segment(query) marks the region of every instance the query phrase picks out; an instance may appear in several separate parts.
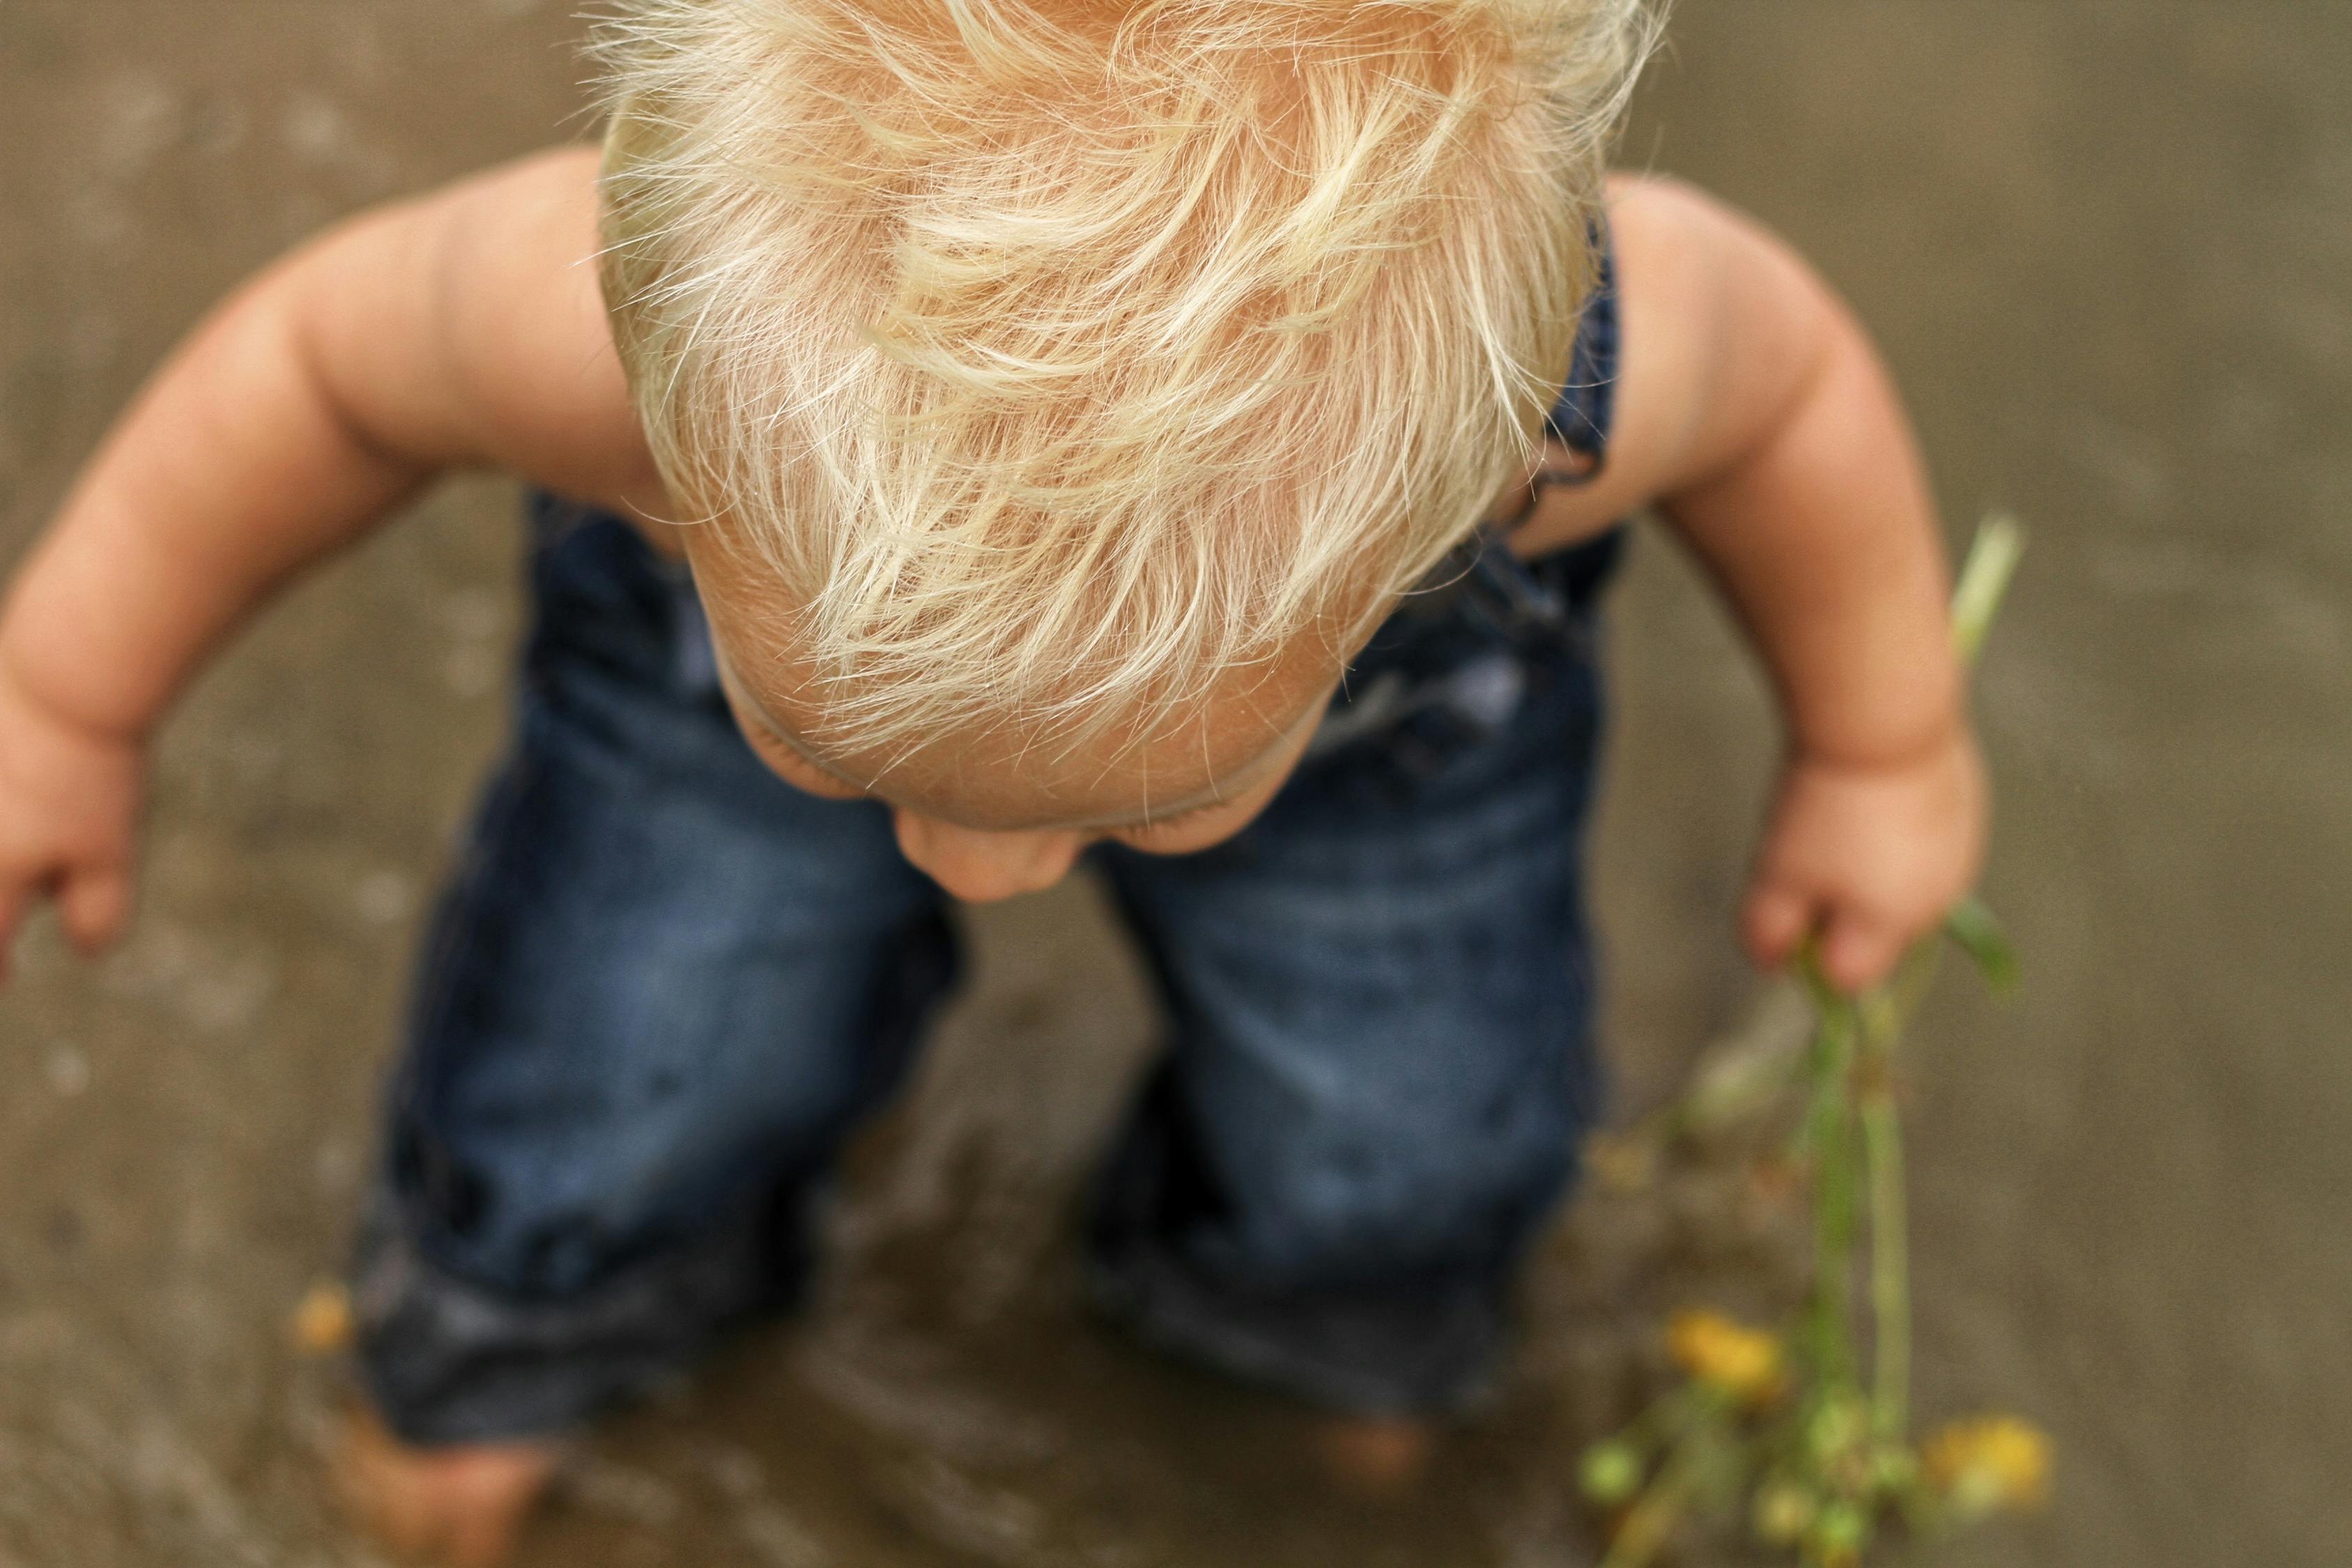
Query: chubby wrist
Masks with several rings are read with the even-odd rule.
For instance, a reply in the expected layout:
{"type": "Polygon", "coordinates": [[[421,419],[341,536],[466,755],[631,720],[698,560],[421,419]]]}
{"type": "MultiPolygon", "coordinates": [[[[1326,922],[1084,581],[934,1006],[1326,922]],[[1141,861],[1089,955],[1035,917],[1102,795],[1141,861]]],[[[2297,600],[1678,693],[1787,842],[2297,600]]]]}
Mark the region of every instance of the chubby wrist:
{"type": "Polygon", "coordinates": [[[1942,762],[1974,748],[1973,733],[1963,707],[1956,700],[1914,709],[1902,715],[1901,721],[1865,726],[1851,723],[1823,726],[1791,722],[1789,745],[1790,765],[1818,767],[1853,773],[1895,773],[1942,762]]]}
{"type": "Polygon", "coordinates": [[[75,701],[56,681],[45,679],[42,667],[46,661],[33,656],[23,624],[25,617],[20,606],[0,620],[0,711],[16,720],[37,722],[90,745],[137,748],[146,744],[149,725],[109,720],[75,701]]]}

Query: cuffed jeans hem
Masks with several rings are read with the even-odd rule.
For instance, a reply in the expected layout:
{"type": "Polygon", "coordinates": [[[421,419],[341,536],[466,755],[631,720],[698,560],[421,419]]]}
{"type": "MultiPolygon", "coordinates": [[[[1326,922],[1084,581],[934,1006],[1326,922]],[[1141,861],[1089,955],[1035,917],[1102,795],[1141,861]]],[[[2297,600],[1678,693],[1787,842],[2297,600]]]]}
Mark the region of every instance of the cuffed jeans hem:
{"type": "Polygon", "coordinates": [[[397,1204],[387,1197],[371,1205],[353,1268],[359,1366],[365,1388],[385,1426],[404,1443],[428,1447],[561,1437],[609,1410],[671,1387],[730,1331],[793,1307],[804,1292],[806,1267],[800,1258],[780,1271],[776,1239],[766,1217],[754,1212],[686,1247],[646,1259],[573,1300],[516,1300],[464,1279],[430,1259],[397,1219],[397,1204]]]}
{"type": "Polygon", "coordinates": [[[1499,1293],[1468,1282],[1384,1293],[1263,1292],[1217,1285],[1160,1250],[1131,1246],[1087,1258],[1087,1279],[1097,1307],[1150,1349],[1339,1414],[1367,1416],[1459,1415],[1485,1402],[1509,1338],[1499,1293]]]}

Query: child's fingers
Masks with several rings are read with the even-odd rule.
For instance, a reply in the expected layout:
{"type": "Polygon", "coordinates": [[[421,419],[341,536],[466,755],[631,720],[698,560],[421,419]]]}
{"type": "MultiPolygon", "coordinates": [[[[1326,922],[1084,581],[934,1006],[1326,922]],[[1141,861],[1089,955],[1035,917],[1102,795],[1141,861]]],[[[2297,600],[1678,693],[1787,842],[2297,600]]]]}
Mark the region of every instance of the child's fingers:
{"type": "Polygon", "coordinates": [[[1891,973],[1902,952],[1903,933],[1890,922],[1847,910],[1832,915],[1822,937],[1822,963],[1828,979],[1842,991],[1853,994],[1877,984],[1891,973]]]}
{"type": "Polygon", "coordinates": [[[127,867],[103,867],[72,873],[59,892],[59,917],[68,937],[84,952],[92,952],[111,943],[122,933],[131,915],[133,892],[131,878],[127,867]]]}
{"type": "Polygon", "coordinates": [[[1815,911],[1811,900],[1786,886],[1764,883],[1750,891],[1742,912],[1743,938],[1752,961],[1764,969],[1775,969],[1787,962],[1811,925],[1815,911]]]}

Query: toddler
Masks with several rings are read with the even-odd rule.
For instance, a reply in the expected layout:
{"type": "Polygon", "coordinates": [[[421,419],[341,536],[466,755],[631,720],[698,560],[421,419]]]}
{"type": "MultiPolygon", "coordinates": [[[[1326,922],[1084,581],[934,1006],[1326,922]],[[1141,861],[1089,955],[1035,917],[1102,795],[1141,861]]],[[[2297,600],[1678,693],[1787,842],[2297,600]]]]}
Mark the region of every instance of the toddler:
{"type": "Polygon", "coordinates": [[[1150,1343],[1330,1409],[1338,1445],[1367,1468],[1409,1468],[1423,1420],[1472,1396],[1502,1343],[1507,1287],[1596,1113],[1581,838],[1601,722],[1594,613],[1629,514],[1654,507],[1725,591],[1777,683],[1788,756],[1743,919],[1752,956],[1772,965],[1811,933],[1841,984],[1872,983],[1968,884],[1979,857],[1983,795],[1949,651],[1938,534],[1907,425],[1863,333],[1776,239],[1686,187],[1603,176],[1603,152],[1649,32],[1634,0],[627,0],[599,41],[610,116],[602,151],[565,148],[343,225],[244,288],[167,364],[102,449],[15,583],[0,628],[0,942],[44,894],[85,947],[124,925],[145,740],[200,661],[278,584],[362,535],[451,468],[499,468],[531,482],[533,610],[512,743],[433,924],[355,1275],[368,1394],[350,1467],[364,1503],[402,1544],[494,1563],[549,1478],[560,1436],[799,1296],[810,1270],[810,1203],[845,1135],[889,1093],[956,968],[944,900],[1009,898],[1095,866],[1150,959],[1168,1039],[1093,1188],[1086,1254],[1100,1303],[1150,1343]]]}

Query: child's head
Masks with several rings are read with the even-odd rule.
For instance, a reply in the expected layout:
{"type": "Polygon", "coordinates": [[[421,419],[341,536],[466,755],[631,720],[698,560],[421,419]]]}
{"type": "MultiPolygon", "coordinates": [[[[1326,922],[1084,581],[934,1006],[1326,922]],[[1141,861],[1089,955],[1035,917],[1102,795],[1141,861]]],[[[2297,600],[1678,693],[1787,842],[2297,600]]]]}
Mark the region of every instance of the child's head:
{"type": "Polygon", "coordinates": [[[871,787],[901,807],[902,834],[1028,837],[1163,814],[1172,795],[1244,795],[1295,763],[1317,706],[1372,624],[1464,536],[1532,456],[1590,286],[1604,145],[1646,33],[1636,0],[630,0],[604,35],[613,112],[606,170],[607,296],[640,412],[674,495],[701,521],[688,535],[748,731],[788,731],[787,777],[871,787]]]}

